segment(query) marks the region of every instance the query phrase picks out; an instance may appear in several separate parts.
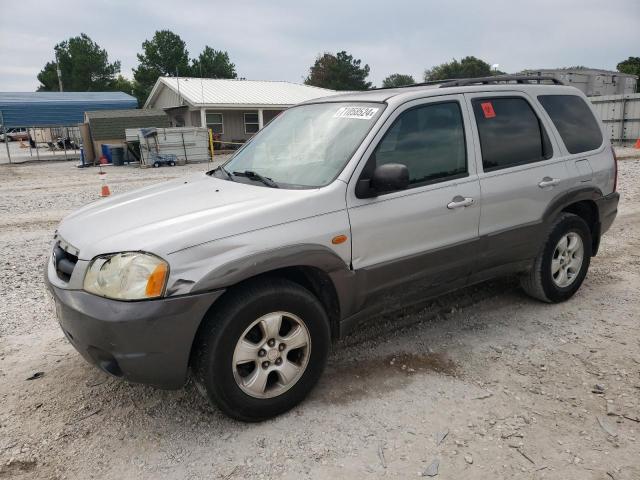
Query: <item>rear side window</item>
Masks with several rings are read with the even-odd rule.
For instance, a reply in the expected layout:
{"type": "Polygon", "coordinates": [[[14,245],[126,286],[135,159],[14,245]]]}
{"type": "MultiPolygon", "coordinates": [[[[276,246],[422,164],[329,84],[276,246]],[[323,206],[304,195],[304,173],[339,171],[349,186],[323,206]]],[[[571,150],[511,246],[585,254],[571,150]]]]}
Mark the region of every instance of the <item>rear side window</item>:
{"type": "Polygon", "coordinates": [[[581,97],[574,95],[542,95],[537,98],[550,117],[561,137],[568,151],[572,154],[580,153],[596,149],[601,146],[603,139],[601,130],[591,110],[581,97]]]}
{"type": "Polygon", "coordinates": [[[552,157],[552,148],[548,137],[539,119],[528,102],[524,98],[504,97],[474,99],[472,102],[480,139],[484,171],[491,171],[541,161],[552,157]]]}
{"type": "Polygon", "coordinates": [[[465,135],[461,110],[458,102],[447,102],[416,107],[403,112],[396,120],[377,147],[375,153],[375,166],[391,163],[406,164],[410,177],[410,185],[415,186],[426,183],[446,180],[452,177],[464,176],[467,172],[465,135]]]}

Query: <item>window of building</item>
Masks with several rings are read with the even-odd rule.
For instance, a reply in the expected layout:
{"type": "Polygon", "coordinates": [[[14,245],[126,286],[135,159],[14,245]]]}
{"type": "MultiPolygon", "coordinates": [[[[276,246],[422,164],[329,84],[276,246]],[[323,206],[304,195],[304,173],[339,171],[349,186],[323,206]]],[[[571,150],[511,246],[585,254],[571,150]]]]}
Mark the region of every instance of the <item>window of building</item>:
{"type": "Polygon", "coordinates": [[[244,124],[245,134],[254,134],[258,132],[259,128],[258,113],[244,113],[244,124]]]}
{"type": "Polygon", "coordinates": [[[542,95],[538,99],[550,117],[561,137],[568,151],[573,154],[580,153],[596,149],[602,145],[603,140],[602,131],[591,110],[581,97],[574,95],[542,95]]]}
{"type": "Polygon", "coordinates": [[[212,130],[213,133],[218,134],[224,134],[223,117],[223,113],[212,113],[206,112],[206,123],[208,128],[212,130]]]}
{"type": "Polygon", "coordinates": [[[402,113],[395,121],[377,147],[374,153],[376,166],[391,163],[405,164],[409,171],[411,187],[428,183],[466,176],[467,170],[465,135],[461,110],[458,102],[446,102],[415,107],[402,113]]]}
{"type": "Polygon", "coordinates": [[[524,98],[504,97],[474,99],[472,102],[480,139],[483,167],[484,171],[491,171],[541,161],[552,157],[552,148],[549,138],[540,121],[529,103],[524,98]]]}

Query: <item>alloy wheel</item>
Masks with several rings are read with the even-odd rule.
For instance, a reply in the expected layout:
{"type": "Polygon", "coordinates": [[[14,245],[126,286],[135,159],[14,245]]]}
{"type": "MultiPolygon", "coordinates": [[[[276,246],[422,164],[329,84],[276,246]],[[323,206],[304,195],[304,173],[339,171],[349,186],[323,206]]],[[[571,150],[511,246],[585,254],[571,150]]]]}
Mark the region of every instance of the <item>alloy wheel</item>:
{"type": "Polygon", "coordinates": [[[561,237],[554,251],[551,263],[551,268],[552,278],[555,284],[561,288],[565,288],[571,285],[578,276],[582,266],[584,257],[584,247],[582,238],[577,232],[569,232],[561,237]]]}
{"type": "Polygon", "coordinates": [[[266,314],[252,322],[240,337],[234,350],[232,366],[235,381],[243,392],[255,398],[271,398],[280,395],[293,387],[303,374],[308,364],[311,347],[311,338],[308,330],[302,319],[291,313],[279,311],[266,314]]]}

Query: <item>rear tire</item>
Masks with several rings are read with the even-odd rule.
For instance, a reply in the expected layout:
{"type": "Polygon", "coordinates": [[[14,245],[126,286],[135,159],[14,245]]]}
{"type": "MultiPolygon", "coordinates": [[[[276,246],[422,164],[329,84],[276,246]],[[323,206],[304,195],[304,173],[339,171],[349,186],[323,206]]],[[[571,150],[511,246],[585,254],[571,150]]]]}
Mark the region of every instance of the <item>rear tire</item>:
{"type": "Polygon", "coordinates": [[[589,227],[581,217],[568,213],[561,213],[552,226],[546,241],[541,251],[534,261],[531,270],[521,277],[521,286],[528,295],[545,302],[554,303],[565,301],[572,297],[580,287],[588,271],[592,250],[592,239],[589,227]]]}
{"type": "Polygon", "coordinates": [[[191,362],[194,380],[200,391],[227,415],[238,420],[252,422],[264,420],[282,414],[300,403],[313,388],[324,370],[331,341],[329,321],[323,306],[313,294],[296,283],[281,278],[270,278],[253,281],[230,290],[206,317],[197,337],[191,362]]]}

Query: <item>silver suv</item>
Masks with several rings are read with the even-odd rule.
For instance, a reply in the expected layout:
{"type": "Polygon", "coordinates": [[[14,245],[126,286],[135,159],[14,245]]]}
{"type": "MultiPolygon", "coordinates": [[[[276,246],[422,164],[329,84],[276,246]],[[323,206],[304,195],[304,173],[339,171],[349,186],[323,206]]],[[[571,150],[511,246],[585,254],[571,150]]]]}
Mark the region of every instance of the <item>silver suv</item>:
{"type": "Polygon", "coordinates": [[[617,214],[616,159],[587,99],[576,89],[545,78],[494,77],[338,95],[301,104],[282,113],[217,170],[136,190],[94,203],[66,217],[59,226],[47,274],[61,326],[70,342],[86,359],[112,375],[164,388],[181,388],[191,373],[200,390],[225,413],[240,420],[255,421],[278,415],[299,403],[319,380],[332,342],[385,308],[421,302],[440,294],[503,274],[521,274],[523,290],[541,301],[567,301],[580,287],[602,236],[617,214]]]}

